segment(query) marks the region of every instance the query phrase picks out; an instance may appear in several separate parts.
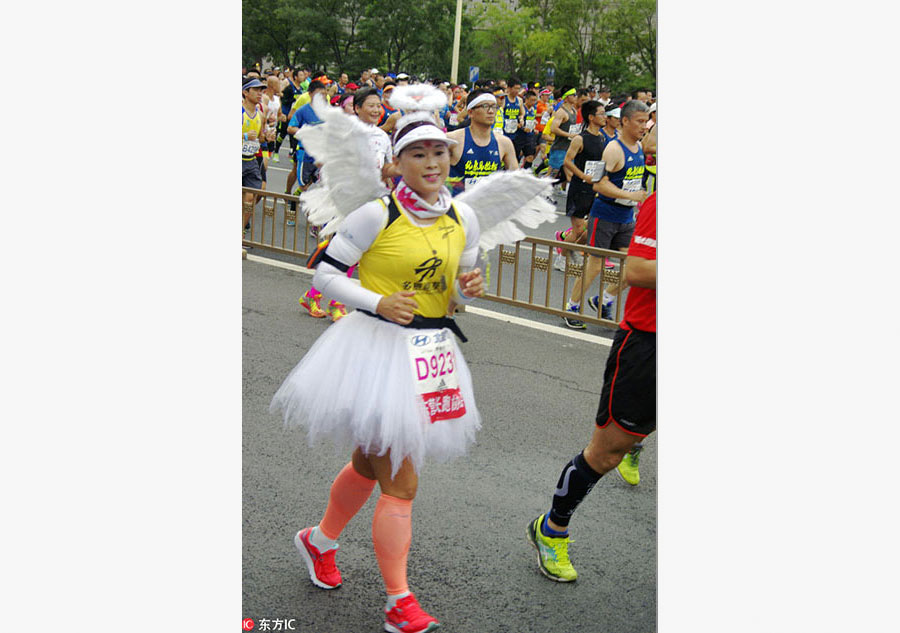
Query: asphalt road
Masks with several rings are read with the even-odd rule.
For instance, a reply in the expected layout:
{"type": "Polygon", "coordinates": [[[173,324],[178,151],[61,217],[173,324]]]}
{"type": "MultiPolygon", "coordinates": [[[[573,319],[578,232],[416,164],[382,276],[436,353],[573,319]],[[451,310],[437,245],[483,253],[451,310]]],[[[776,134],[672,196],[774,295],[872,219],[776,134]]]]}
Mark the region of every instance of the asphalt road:
{"type": "MultiPolygon", "coordinates": [[[[447,464],[426,463],[413,510],[413,539],[409,559],[409,583],[425,608],[442,622],[442,630],[476,632],[535,632],[648,633],[656,630],[656,434],[646,440],[639,487],[628,486],[613,472],[602,478],[578,511],[570,529],[574,540],[569,549],[580,580],[571,584],[556,584],[538,573],[534,548],[525,540],[525,524],[548,507],[562,466],[585,445],[592,428],[608,347],[469,313],[458,317],[469,342],[461,346],[473,375],[483,427],[469,455],[447,464]]],[[[331,480],[349,459],[349,451],[337,451],[329,444],[310,448],[302,430],[284,430],[280,419],[267,412],[272,393],[330,322],[310,318],[296,302],[309,287],[310,276],[247,259],[243,266],[243,618],[261,619],[291,621],[298,631],[322,633],[382,631],[383,586],[371,546],[371,522],[377,490],[341,536],[337,561],[345,580],[342,588],[328,592],[313,586],[291,540],[296,530],[319,522],[327,501],[331,480]]],[[[479,307],[495,310],[498,304],[477,301],[479,307]]],[[[268,256],[261,248],[250,254],[268,256]]]]}

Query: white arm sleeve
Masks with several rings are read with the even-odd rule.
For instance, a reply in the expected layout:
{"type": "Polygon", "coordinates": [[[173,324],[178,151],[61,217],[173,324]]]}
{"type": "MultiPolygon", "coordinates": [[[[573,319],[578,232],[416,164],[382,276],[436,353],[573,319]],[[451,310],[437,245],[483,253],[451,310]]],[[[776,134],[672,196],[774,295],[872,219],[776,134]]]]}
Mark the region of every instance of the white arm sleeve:
{"type": "MultiPolygon", "coordinates": [[[[459,262],[459,272],[467,272],[473,269],[477,263],[479,254],[480,227],[476,216],[472,208],[467,204],[456,201],[455,205],[460,214],[460,219],[466,231],[466,243],[459,262]]],[[[454,283],[453,300],[459,304],[468,304],[474,301],[476,297],[468,297],[462,294],[458,279],[454,283]]]]}
{"type": "Polygon", "coordinates": [[[462,223],[465,229],[466,235],[466,241],[464,249],[459,262],[459,271],[464,272],[472,269],[476,265],[478,258],[478,246],[480,238],[480,228],[477,217],[473,209],[468,204],[461,202],[454,202],[460,214],[462,223]]]}
{"type": "MultiPolygon", "coordinates": [[[[331,240],[325,253],[348,267],[357,263],[363,254],[372,244],[379,233],[385,226],[387,219],[387,211],[379,201],[374,201],[364,205],[351,213],[342,223],[338,232],[331,240]]],[[[316,267],[313,284],[320,292],[330,298],[341,302],[351,307],[364,309],[375,313],[382,295],[362,287],[355,281],[347,276],[345,272],[324,261],[316,267]]]]}

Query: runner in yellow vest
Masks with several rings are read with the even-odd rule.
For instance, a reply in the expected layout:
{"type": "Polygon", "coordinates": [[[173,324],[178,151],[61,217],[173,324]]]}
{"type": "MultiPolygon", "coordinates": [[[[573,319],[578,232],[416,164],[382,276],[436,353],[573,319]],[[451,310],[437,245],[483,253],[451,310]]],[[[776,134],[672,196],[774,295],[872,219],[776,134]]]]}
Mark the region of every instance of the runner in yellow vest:
{"type": "MultiPolygon", "coordinates": [[[[243,102],[242,107],[242,186],[258,189],[262,188],[261,161],[261,138],[264,122],[264,114],[259,108],[260,99],[265,86],[260,80],[254,78],[244,83],[242,87],[243,102]]],[[[242,231],[248,223],[254,207],[255,197],[253,193],[243,193],[242,198],[242,231]]],[[[246,250],[242,250],[242,257],[246,258],[246,250]]]]}

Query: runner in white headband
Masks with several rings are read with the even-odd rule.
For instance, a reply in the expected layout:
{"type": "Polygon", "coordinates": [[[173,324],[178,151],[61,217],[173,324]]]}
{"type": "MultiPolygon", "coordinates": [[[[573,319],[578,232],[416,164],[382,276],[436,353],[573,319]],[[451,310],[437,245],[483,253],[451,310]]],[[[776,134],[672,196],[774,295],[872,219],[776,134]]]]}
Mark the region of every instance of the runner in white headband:
{"type": "Polygon", "coordinates": [[[496,105],[496,99],[493,95],[489,93],[484,94],[480,95],[473,100],[473,102],[467,105],[467,110],[471,110],[483,104],[487,103],[492,105],[496,105]]]}

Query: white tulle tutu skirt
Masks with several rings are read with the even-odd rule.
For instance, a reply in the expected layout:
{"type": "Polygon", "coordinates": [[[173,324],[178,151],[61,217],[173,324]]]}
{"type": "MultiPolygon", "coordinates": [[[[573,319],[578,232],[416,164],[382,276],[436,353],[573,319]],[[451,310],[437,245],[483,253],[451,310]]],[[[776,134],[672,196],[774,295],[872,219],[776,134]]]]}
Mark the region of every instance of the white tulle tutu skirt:
{"type": "Polygon", "coordinates": [[[311,446],[321,439],[330,438],[339,446],[362,449],[367,455],[384,455],[390,448],[393,476],[408,456],[419,473],[426,456],[441,462],[464,454],[474,439],[481,422],[474,398],[471,375],[454,336],[450,333],[456,364],[457,379],[467,412],[460,418],[432,422],[421,396],[417,393],[406,340],[410,334],[433,334],[440,330],[413,330],[354,311],[329,327],[287,377],[274,396],[269,411],[282,414],[287,427],[304,426],[311,446]]]}

